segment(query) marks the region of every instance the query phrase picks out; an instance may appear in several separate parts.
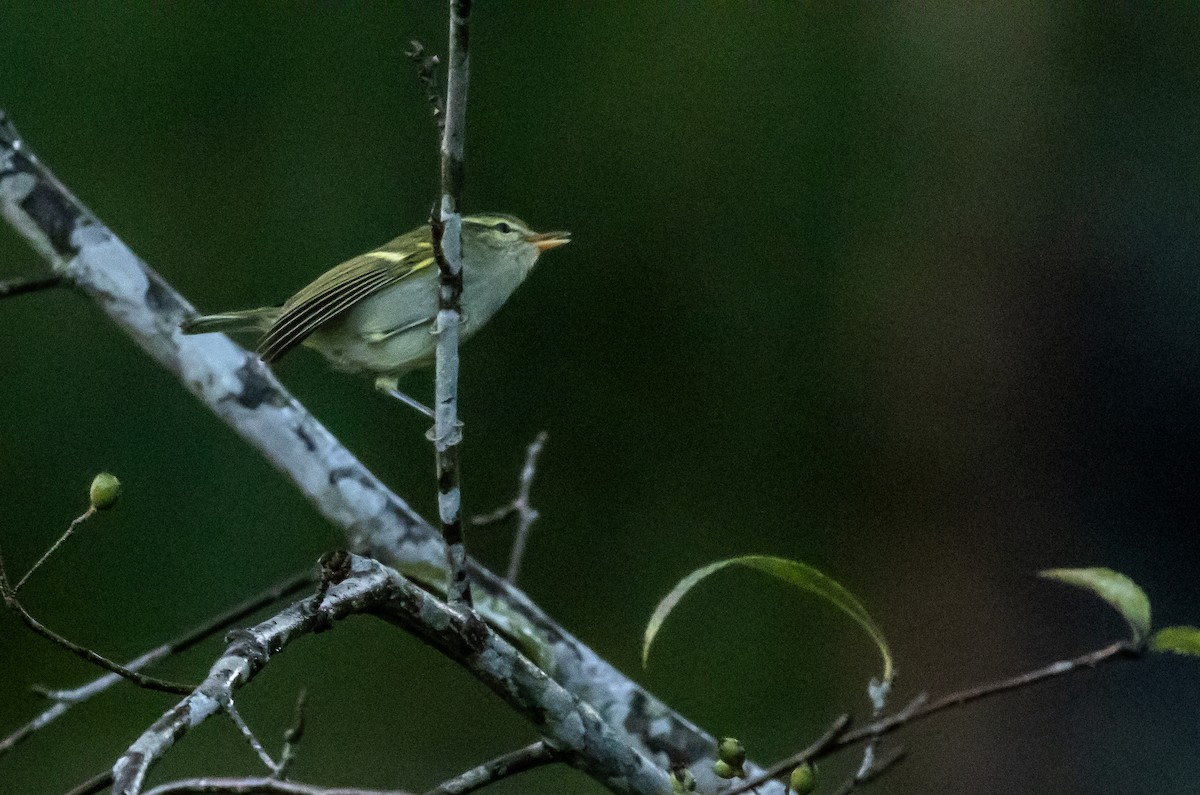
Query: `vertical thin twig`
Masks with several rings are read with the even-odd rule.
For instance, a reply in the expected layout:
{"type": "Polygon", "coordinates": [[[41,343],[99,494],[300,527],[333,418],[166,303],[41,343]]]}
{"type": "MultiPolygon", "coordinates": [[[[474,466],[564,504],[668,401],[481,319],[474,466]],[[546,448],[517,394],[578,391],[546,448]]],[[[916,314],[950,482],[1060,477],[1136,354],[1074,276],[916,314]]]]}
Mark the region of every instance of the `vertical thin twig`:
{"type": "Polygon", "coordinates": [[[530,505],[530,492],[533,480],[536,473],[537,461],[547,439],[547,433],[543,430],[528,447],[526,461],[521,474],[519,494],[514,505],[518,514],[518,527],[513,543],[506,579],[511,583],[515,583],[520,570],[530,529],[533,523],[539,516],[539,512],[530,505]]]}
{"type": "Polygon", "coordinates": [[[439,515],[449,568],[448,603],[470,607],[472,602],[462,527],[459,458],[459,446],[462,437],[457,408],[459,330],[463,284],[460,200],[463,181],[465,114],[469,72],[469,28],[470,0],[450,0],[447,93],[445,123],[441,147],[441,200],[430,222],[439,272],[439,306],[436,323],[435,423],[433,433],[436,458],[439,515]]]}
{"type": "Polygon", "coordinates": [[[305,730],[307,693],[306,689],[300,689],[295,707],[293,724],[284,732],[284,743],[279,764],[274,776],[278,779],[286,779],[289,769],[295,759],[297,747],[303,736],[305,730]]]}
{"type": "Polygon", "coordinates": [[[531,506],[530,495],[533,481],[536,475],[538,459],[548,438],[547,431],[541,431],[527,448],[525,462],[520,475],[518,493],[512,501],[489,514],[472,517],[472,525],[481,526],[503,521],[514,514],[519,518],[510,555],[509,567],[505,579],[510,583],[515,583],[520,570],[531,526],[539,517],[539,512],[531,506]]]}

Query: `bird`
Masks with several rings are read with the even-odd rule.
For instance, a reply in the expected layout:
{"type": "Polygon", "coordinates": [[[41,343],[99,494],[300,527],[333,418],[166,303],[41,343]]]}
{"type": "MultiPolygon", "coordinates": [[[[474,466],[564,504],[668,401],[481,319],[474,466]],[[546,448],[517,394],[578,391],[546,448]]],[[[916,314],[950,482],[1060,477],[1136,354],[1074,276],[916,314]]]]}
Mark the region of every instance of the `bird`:
{"type": "MultiPolygon", "coordinates": [[[[279,305],[197,316],[181,324],[183,334],[254,331],[262,333],[257,350],[263,362],[274,363],[300,344],[318,350],[336,370],[374,375],[376,388],[431,416],[429,409],[398,390],[398,380],[410,371],[433,363],[437,343],[433,333],[438,307],[439,275],[431,229],[426,223],[374,249],[332,267],[279,305]]],[[[463,288],[461,298],[460,339],[464,341],[478,331],[499,309],[527,277],[542,253],[569,243],[569,231],[537,233],[515,216],[499,213],[463,215],[461,231],[463,288]]]]}

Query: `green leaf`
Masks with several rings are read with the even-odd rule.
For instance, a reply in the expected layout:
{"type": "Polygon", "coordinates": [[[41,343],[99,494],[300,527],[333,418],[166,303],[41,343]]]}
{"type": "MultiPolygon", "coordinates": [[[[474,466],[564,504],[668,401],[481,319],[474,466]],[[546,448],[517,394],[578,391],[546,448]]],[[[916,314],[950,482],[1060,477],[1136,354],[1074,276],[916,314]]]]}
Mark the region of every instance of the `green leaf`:
{"type": "Polygon", "coordinates": [[[1172,626],[1161,629],[1155,633],[1150,642],[1150,648],[1155,651],[1172,652],[1185,655],[1200,656],[1200,629],[1190,626],[1172,626]]]}
{"type": "Polygon", "coordinates": [[[890,682],[894,674],[891,653],[882,631],[855,596],[838,583],[811,566],[797,561],[767,556],[744,556],[724,560],[699,568],[682,579],[656,607],[645,631],[642,651],[643,665],[647,663],[652,643],[667,617],[683,597],[698,583],[713,574],[730,566],[741,566],[760,571],[821,597],[832,604],[859,624],[877,645],[883,659],[883,679],[890,682]]]}
{"type": "Polygon", "coordinates": [[[1134,643],[1141,645],[1151,632],[1151,610],[1150,603],[1145,593],[1136,583],[1126,576],[1110,569],[1098,568],[1051,569],[1039,573],[1042,577],[1056,580],[1092,591],[1117,610],[1129,625],[1134,643]]]}

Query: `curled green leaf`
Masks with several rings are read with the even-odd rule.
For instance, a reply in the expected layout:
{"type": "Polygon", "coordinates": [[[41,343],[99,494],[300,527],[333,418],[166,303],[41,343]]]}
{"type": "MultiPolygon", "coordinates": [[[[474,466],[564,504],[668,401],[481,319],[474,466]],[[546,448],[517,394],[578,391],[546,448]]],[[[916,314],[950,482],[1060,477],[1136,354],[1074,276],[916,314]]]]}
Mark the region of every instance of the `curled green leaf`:
{"type": "Polygon", "coordinates": [[[811,566],[797,561],[769,556],[743,556],[719,561],[695,570],[682,579],[660,602],[651,616],[644,634],[642,655],[643,665],[647,663],[652,644],[667,617],[683,597],[697,584],[711,575],[730,566],[741,566],[765,573],[800,589],[814,594],[829,602],[860,625],[878,647],[883,661],[883,679],[889,682],[894,675],[893,662],[889,647],[882,631],[856,597],[836,581],[811,566]]]}
{"type": "Polygon", "coordinates": [[[1133,580],[1118,572],[1105,568],[1091,568],[1047,569],[1039,573],[1041,577],[1052,579],[1092,591],[1118,611],[1130,627],[1132,639],[1135,644],[1141,645],[1151,632],[1151,606],[1146,594],[1133,580]]]}
{"type": "Polygon", "coordinates": [[[1200,657],[1200,628],[1189,626],[1171,626],[1158,630],[1151,639],[1150,646],[1152,650],[1200,657]]]}

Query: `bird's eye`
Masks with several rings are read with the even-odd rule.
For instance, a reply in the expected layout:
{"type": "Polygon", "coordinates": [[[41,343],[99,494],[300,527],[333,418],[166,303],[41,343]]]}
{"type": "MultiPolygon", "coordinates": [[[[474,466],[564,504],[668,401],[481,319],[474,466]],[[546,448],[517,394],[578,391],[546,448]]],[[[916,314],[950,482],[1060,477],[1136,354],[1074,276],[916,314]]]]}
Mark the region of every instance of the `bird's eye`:
{"type": "Polygon", "coordinates": [[[511,226],[505,222],[501,222],[496,224],[494,228],[500,232],[505,234],[511,232],[511,226]]]}

